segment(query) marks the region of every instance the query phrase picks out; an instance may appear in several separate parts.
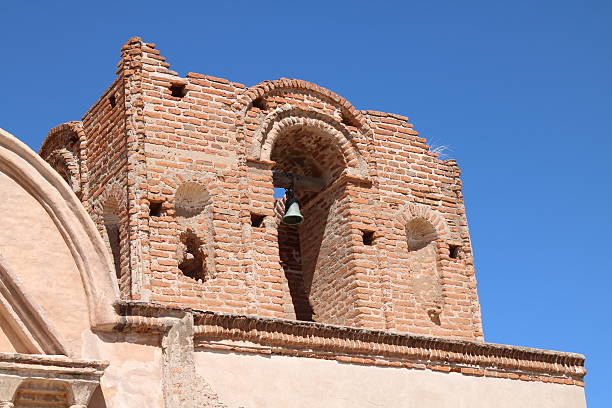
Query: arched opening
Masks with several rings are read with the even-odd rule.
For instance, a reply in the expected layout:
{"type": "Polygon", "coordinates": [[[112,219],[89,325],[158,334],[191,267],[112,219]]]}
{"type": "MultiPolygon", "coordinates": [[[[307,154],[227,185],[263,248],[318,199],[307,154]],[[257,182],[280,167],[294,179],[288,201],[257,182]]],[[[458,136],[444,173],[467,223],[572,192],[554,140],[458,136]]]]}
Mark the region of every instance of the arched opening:
{"type": "Polygon", "coordinates": [[[438,254],[436,240],[438,237],[434,226],[427,220],[423,218],[414,218],[406,223],[406,239],[409,256],[411,279],[414,286],[414,292],[417,300],[426,311],[434,323],[439,324],[439,315],[441,311],[441,288],[438,267],[438,254]]]}
{"type": "Polygon", "coordinates": [[[115,198],[111,198],[104,203],[103,212],[103,220],[106,237],[106,241],[113,259],[115,268],[116,275],[118,279],[121,277],[121,262],[120,229],[120,217],[119,204],[115,198]]]}
{"type": "Polygon", "coordinates": [[[293,187],[293,191],[299,202],[304,221],[301,225],[287,225],[280,222],[285,210],[285,197],[276,198],[275,211],[279,220],[278,225],[278,245],[280,262],[287,280],[296,316],[300,320],[317,320],[318,316],[332,299],[325,297],[324,281],[318,280],[313,298],[313,280],[319,271],[331,268],[333,261],[333,233],[329,233],[329,216],[331,206],[335,203],[338,193],[327,188],[342,172],[346,166],[342,151],[331,136],[316,128],[303,126],[294,126],[279,134],[273,145],[270,158],[276,163],[273,168],[275,189],[293,187]],[[312,182],[302,182],[308,179],[312,182]]]}
{"type": "Polygon", "coordinates": [[[20,385],[15,394],[14,401],[15,408],[28,408],[51,407],[69,407],[70,391],[67,384],[61,381],[36,379],[29,379],[23,381],[20,385]]]}

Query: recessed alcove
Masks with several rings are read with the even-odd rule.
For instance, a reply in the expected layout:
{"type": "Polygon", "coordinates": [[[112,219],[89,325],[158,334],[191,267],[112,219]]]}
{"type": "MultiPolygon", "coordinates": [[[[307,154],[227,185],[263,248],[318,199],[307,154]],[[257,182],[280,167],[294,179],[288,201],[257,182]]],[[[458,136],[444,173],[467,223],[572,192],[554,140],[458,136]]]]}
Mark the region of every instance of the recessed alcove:
{"type": "Polygon", "coordinates": [[[195,280],[202,281],[207,278],[206,267],[206,252],[202,241],[193,230],[188,229],[180,235],[180,242],[177,249],[178,268],[183,274],[185,276],[195,280]]]}
{"type": "Polygon", "coordinates": [[[210,200],[208,192],[204,186],[196,182],[186,182],[178,187],[175,194],[175,208],[176,216],[179,217],[190,218],[195,217],[202,213],[208,204],[210,200]]]}

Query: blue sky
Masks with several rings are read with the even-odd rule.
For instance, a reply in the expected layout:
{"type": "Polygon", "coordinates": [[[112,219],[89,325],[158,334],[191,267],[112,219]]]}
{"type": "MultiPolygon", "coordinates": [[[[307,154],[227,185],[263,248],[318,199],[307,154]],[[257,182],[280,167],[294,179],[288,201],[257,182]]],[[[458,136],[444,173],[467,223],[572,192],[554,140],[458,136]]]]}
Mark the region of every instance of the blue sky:
{"type": "Polygon", "coordinates": [[[612,88],[612,3],[608,1],[492,1],[302,2],[269,2],[263,0],[215,2],[55,2],[29,1],[0,3],[0,77],[0,125],[37,150],[49,128],[68,120],[78,120],[113,79],[120,47],[133,34],[153,43],[181,75],[191,71],[223,77],[248,85],[281,77],[300,78],[325,86],[348,99],[358,108],[405,114],[425,138],[436,145],[449,145],[448,156],[457,159],[463,171],[464,194],[473,242],[486,341],[582,353],[587,356],[587,399],[590,407],[607,407],[610,396],[612,253],[612,172],[610,168],[612,88]]]}

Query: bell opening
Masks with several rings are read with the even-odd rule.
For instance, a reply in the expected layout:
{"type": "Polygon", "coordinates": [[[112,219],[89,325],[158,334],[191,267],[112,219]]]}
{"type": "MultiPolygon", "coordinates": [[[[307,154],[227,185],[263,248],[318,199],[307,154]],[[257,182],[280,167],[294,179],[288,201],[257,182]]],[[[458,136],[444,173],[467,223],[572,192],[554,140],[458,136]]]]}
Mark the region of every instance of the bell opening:
{"type": "Polygon", "coordinates": [[[286,130],[275,139],[269,157],[274,163],[272,171],[275,205],[275,212],[278,218],[277,236],[280,265],[284,272],[289,289],[296,319],[304,321],[317,321],[311,297],[312,280],[320,258],[325,262],[329,250],[324,242],[328,225],[330,207],[335,201],[336,193],[326,190],[342,173],[346,166],[342,152],[335,140],[319,128],[298,125],[286,130]]]}

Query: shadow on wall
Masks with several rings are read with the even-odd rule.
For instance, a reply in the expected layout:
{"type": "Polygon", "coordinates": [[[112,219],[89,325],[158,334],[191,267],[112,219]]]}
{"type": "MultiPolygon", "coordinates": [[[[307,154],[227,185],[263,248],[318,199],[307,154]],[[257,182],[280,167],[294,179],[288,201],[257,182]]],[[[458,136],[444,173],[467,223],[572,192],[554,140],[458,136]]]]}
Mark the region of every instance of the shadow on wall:
{"type": "Polygon", "coordinates": [[[283,215],[285,206],[285,198],[276,199],[275,207],[277,218],[278,232],[277,236],[280,262],[287,280],[292,301],[294,308],[296,319],[306,321],[313,321],[313,311],[311,306],[304,286],[303,271],[302,267],[303,263],[301,252],[300,233],[299,227],[295,225],[288,225],[284,224],[280,221],[283,215]]]}
{"type": "MultiPolygon", "coordinates": [[[[336,192],[323,187],[323,191],[308,191],[303,188],[295,188],[294,192],[300,203],[305,220],[300,226],[278,223],[278,238],[279,258],[285,273],[297,320],[316,321],[317,308],[322,312],[333,304],[333,298],[312,299],[311,289],[314,277],[320,268],[323,275],[331,270],[334,256],[334,231],[328,231],[329,210],[336,200],[336,192]]],[[[323,186],[330,186],[347,167],[341,150],[328,135],[319,130],[300,126],[288,129],[276,139],[271,152],[271,158],[275,163],[273,172],[283,174],[309,177],[321,179],[323,186]]],[[[281,219],[284,212],[284,198],[276,201],[277,216],[281,219]]],[[[275,185],[275,194],[279,187],[275,185]]],[[[322,295],[320,290],[316,296],[322,295]]]]}
{"type": "Polygon", "coordinates": [[[88,408],[107,408],[107,407],[103,393],[102,389],[98,386],[92,395],[92,396],[88,405],[88,408]]]}

